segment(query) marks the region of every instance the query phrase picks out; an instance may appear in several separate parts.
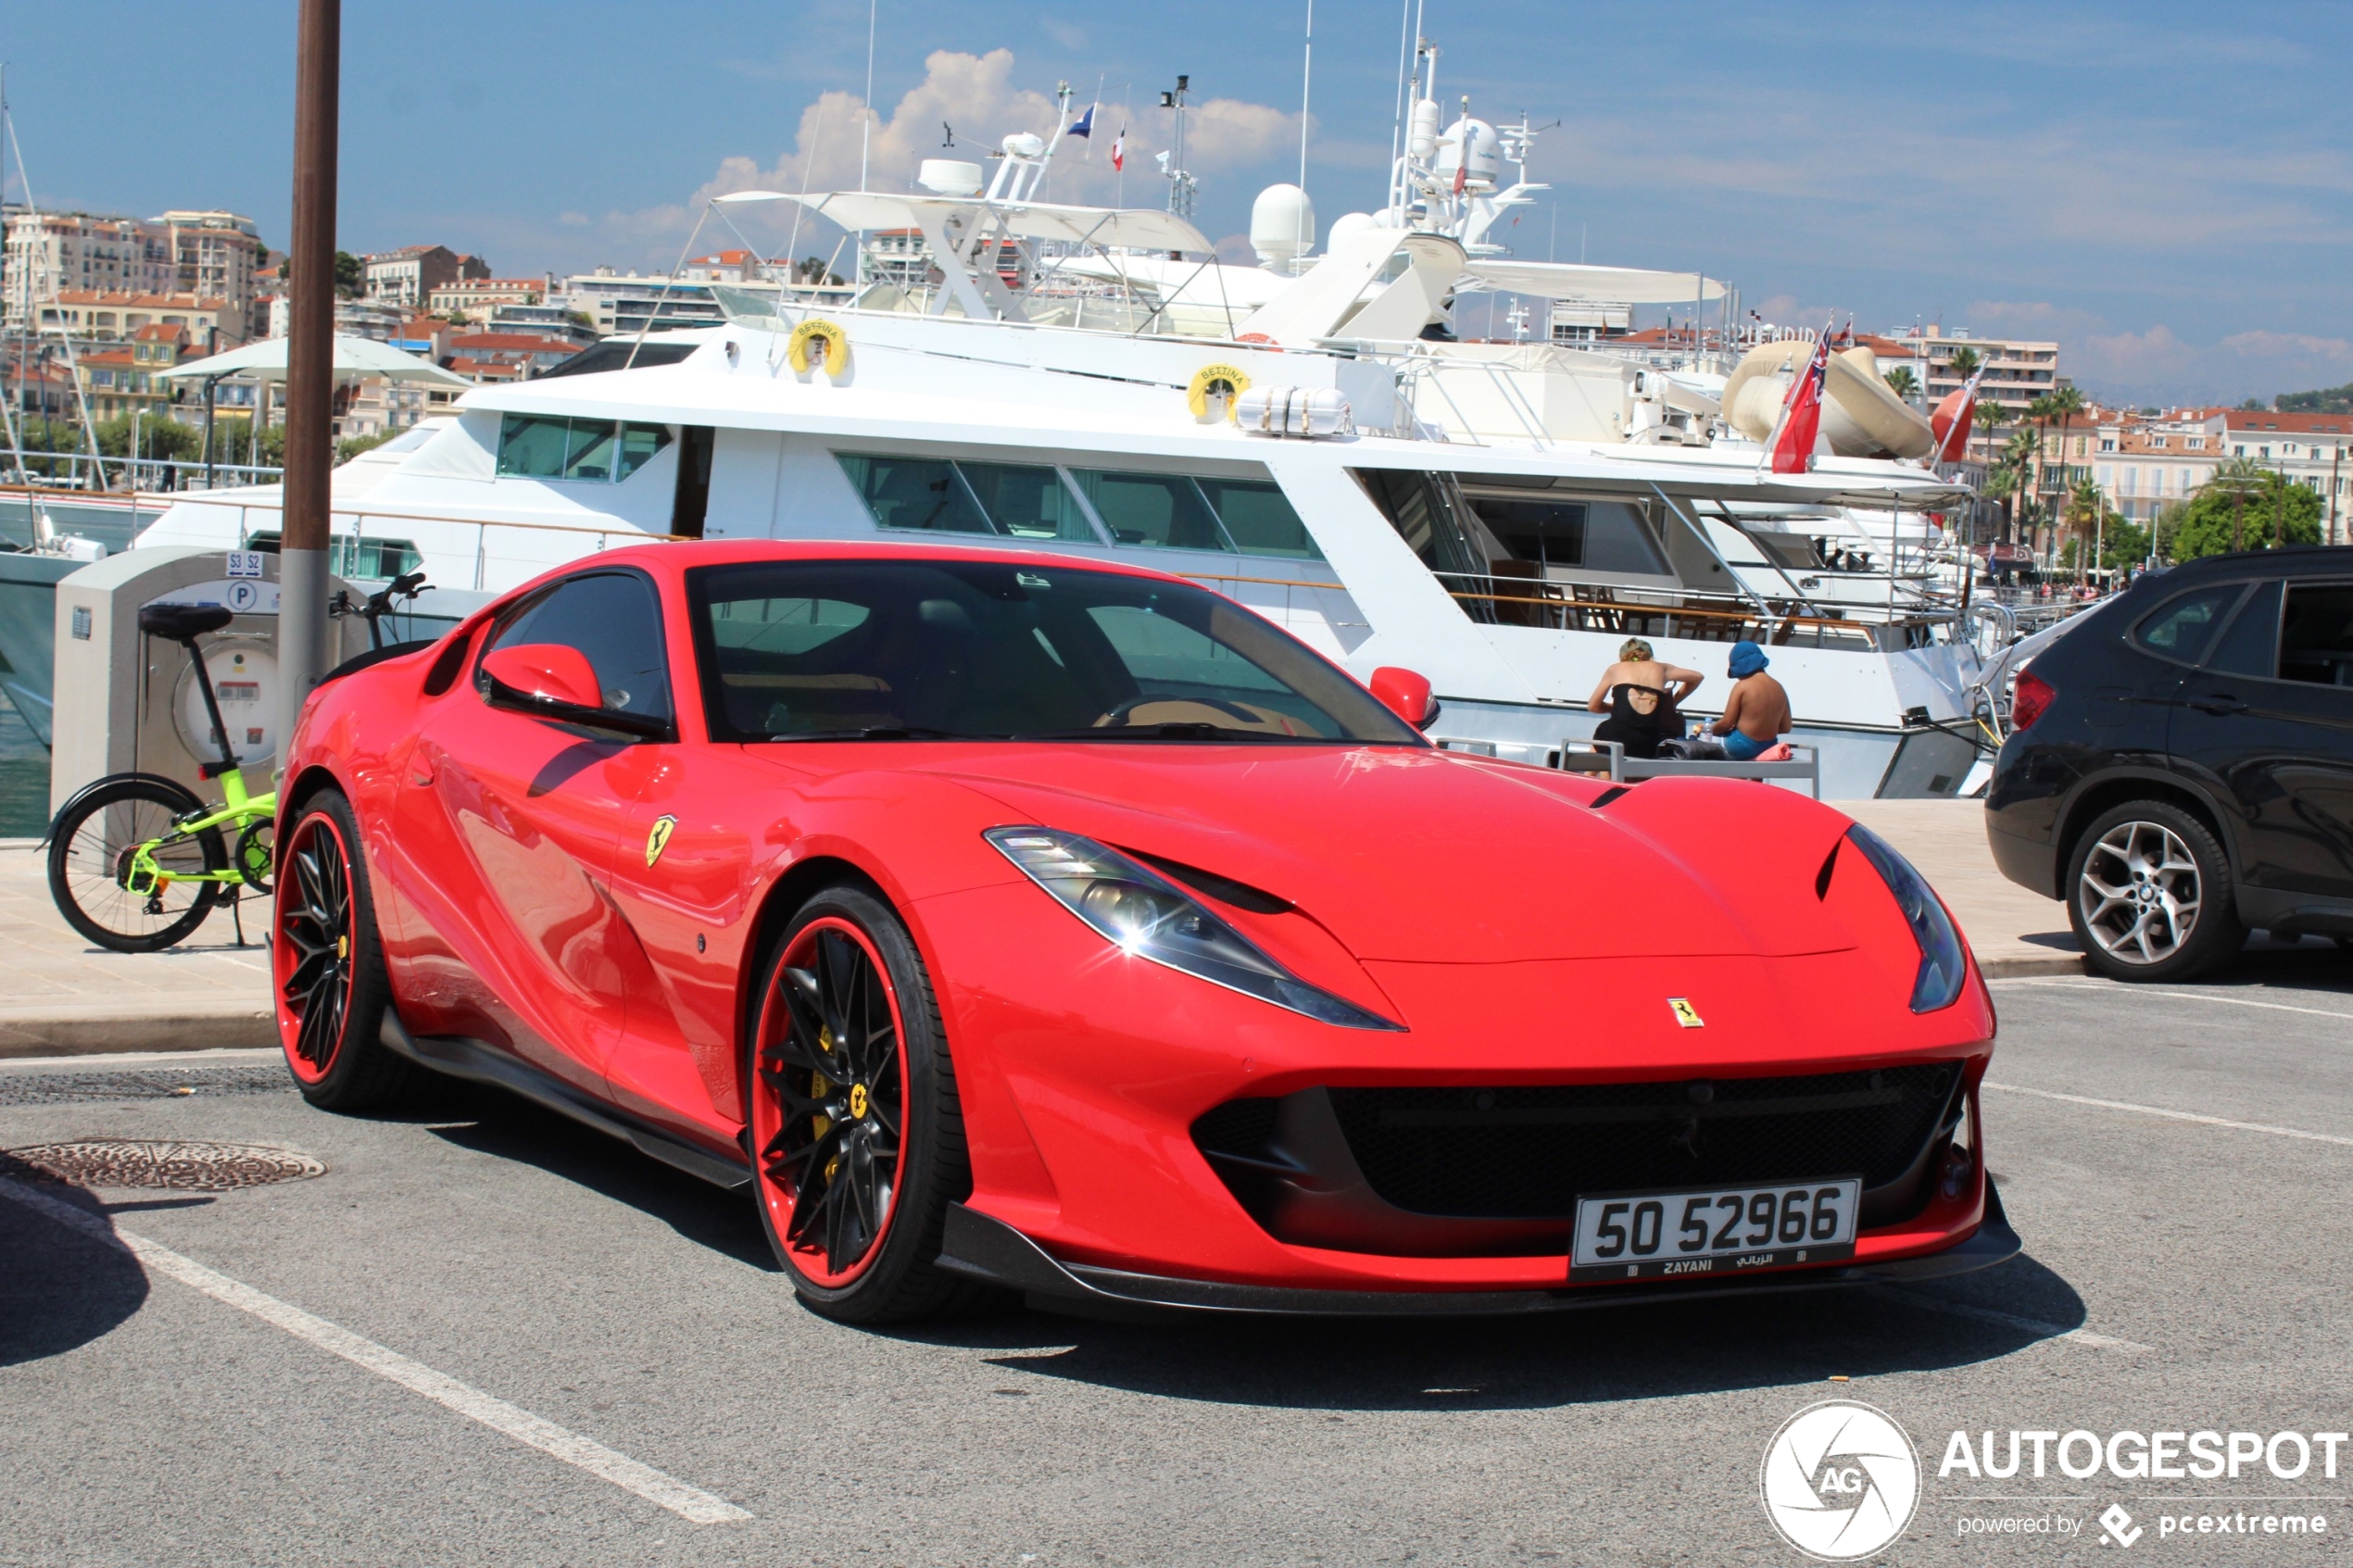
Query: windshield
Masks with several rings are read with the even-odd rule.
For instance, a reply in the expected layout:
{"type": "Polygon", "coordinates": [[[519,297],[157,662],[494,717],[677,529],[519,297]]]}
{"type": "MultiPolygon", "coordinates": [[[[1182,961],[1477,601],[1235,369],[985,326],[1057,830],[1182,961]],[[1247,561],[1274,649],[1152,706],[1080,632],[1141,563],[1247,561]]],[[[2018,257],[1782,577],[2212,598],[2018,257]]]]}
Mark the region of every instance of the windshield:
{"type": "Polygon", "coordinates": [[[708,722],[714,740],[974,738],[1425,744],[1419,734],[1327,662],[1253,613],[1198,587],[1060,565],[927,560],[836,559],[759,562],[694,569],[686,574],[708,722]]]}

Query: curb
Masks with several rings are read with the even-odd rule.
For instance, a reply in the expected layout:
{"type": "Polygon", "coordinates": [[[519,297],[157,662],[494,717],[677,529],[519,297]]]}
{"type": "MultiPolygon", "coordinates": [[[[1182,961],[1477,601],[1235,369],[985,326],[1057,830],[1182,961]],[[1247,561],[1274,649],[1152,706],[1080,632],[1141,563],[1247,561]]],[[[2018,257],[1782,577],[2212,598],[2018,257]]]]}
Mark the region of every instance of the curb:
{"type": "Polygon", "coordinates": [[[104,1010],[53,1010],[12,1016],[0,1012],[0,1061],[21,1057],[99,1055],[133,1052],[174,1052],[277,1047],[275,1019],[268,1009],[250,1006],[208,1012],[181,1013],[124,1013],[118,1003],[108,1003],[104,1010]]]}
{"type": "Polygon", "coordinates": [[[2055,952],[2045,956],[1998,958],[1979,960],[1979,971],[1986,980],[2049,976],[2081,975],[2087,972],[2084,960],[2081,954],[2066,954],[2055,952]]]}

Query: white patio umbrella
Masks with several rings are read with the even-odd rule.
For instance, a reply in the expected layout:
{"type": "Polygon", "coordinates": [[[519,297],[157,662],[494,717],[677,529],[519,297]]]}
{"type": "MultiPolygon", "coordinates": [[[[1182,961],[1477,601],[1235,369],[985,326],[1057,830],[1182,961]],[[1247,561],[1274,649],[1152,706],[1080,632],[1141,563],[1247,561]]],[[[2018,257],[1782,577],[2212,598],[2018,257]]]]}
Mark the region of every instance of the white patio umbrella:
{"type": "MultiPolygon", "coordinates": [[[[370,339],[339,334],[333,338],[333,374],[337,383],[375,378],[439,386],[453,390],[471,389],[475,383],[417,357],[370,339]]],[[[287,377],[287,338],[268,339],[157,372],[160,381],[207,381],[234,376],[269,383],[283,383],[287,377]]]]}

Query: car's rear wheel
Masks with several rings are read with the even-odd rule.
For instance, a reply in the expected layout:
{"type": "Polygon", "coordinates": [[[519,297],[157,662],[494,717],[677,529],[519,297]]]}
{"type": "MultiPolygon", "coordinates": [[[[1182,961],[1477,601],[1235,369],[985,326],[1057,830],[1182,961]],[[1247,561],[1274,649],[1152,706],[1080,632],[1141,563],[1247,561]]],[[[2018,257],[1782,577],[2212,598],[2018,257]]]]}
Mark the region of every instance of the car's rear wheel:
{"type": "Polygon", "coordinates": [[[2095,820],[2079,838],[2070,855],[2067,883],[2070,921],[2093,970],[2118,980],[2153,982],[2186,980],[2227,960],[2243,947],[2246,934],[2235,912],[2233,879],[2227,856],[2210,830],[2189,812],[2165,801],[2142,800],[2117,807],[2095,820]]]}
{"type": "Polygon", "coordinates": [[[400,1102],[419,1085],[422,1072],[384,1045],[379,1035],[390,997],[359,833],[349,803],[340,792],[328,790],[308,797],[295,816],[279,859],[271,957],[277,1020],[287,1063],[306,1100],[323,1109],[358,1112],[400,1102]]]}
{"type": "Polygon", "coordinates": [[[756,1203],[774,1253],[804,1301],[825,1315],[858,1323],[905,1321],[966,1309],[986,1298],[986,1290],[937,1266],[947,1207],[970,1191],[969,1171],[951,1063],[935,995],[912,939],[885,902],[861,887],[840,884],[817,893],[798,910],[774,947],[764,969],[745,1071],[756,1203]]]}

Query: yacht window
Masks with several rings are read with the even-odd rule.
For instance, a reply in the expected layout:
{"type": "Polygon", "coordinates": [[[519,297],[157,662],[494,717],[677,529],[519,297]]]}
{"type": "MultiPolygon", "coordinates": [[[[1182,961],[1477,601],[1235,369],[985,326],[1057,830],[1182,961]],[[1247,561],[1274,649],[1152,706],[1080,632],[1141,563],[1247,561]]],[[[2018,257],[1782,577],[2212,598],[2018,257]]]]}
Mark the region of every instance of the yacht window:
{"type": "Polygon", "coordinates": [[[568,419],[510,414],[503,418],[497,471],[499,475],[553,478],[563,472],[568,419]]]}
{"type": "Polygon", "coordinates": [[[995,533],[975,499],[956,474],[952,464],[942,460],[879,456],[841,455],[838,460],[880,528],[987,534],[995,533]]]}
{"type": "Polygon", "coordinates": [[[1497,620],[1483,533],[1454,475],[1378,469],[1352,471],[1392,528],[1448,590],[1471,620],[1491,623],[1497,620]]]}
{"type": "Polygon", "coordinates": [[[571,423],[562,478],[571,480],[604,482],[612,478],[614,453],[618,427],[611,421],[575,420],[571,423]]]}
{"type": "Polygon", "coordinates": [[[1072,475],[1117,544],[1154,547],[1217,551],[1231,551],[1216,516],[1191,479],[1181,476],[1077,470],[1072,475]]]}
{"type": "Polygon", "coordinates": [[[666,426],[634,423],[618,425],[610,420],[573,420],[554,416],[510,414],[503,416],[497,470],[499,475],[605,483],[626,480],[671,441],[666,426]]]}
{"type": "Polygon", "coordinates": [[[1204,478],[1198,482],[1200,489],[1223,523],[1227,536],[1242,554],[1314,560],[1324,558],[1305,526],[1278,486],[1273,483],[1204,478]]]}
{"type": "Polygon", "coordinates": [[[1015,538],[1101,543],[1079,503],[1053,467],[961,462],[955,464],[987,517],[1000,531],[1015,538]]]}
{"type": "Polygon", "coordinates": [[[1558,566],[1627,574],[1667,575],[1671,571],[1639,508],[1623,502],[1477,496],[1471,498],[1472,507],[1495,538],[1518,559],[1546,567],[1558,566]]]}
{"type": "Polygon", "coordinates": [[[641,469],[669,444],[671,437],[667,426],[628,423],[623,426],[617,480],[624,482],[641,469]]]}

